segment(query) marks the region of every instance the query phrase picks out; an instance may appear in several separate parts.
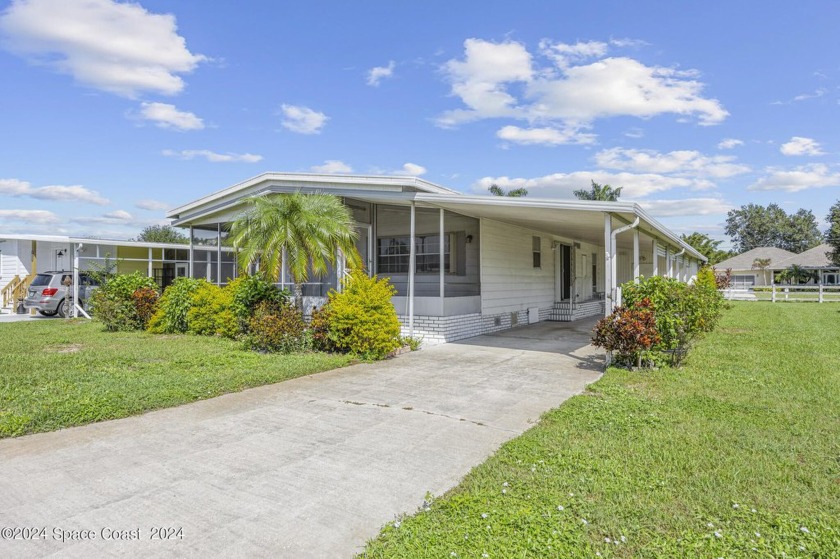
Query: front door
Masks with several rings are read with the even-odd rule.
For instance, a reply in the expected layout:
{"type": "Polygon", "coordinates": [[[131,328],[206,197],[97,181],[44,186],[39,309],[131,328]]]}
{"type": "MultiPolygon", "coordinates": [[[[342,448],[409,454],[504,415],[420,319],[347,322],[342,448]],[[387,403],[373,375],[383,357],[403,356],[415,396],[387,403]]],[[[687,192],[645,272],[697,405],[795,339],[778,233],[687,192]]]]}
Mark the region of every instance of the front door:
{"type": "Polygon", "coordinates": [[[175,263],[175,278],[182,277],[188,277],[188,264],[184,263],[175,263]]]}
{"type": "Polygon", "coordinates": [[[557,246],[555,256],[555,296],[557,301],[567,301],[571,299],[572,279],[572,268],[571,257],[572,251],[571,246],[561,244],[557,246]]]}

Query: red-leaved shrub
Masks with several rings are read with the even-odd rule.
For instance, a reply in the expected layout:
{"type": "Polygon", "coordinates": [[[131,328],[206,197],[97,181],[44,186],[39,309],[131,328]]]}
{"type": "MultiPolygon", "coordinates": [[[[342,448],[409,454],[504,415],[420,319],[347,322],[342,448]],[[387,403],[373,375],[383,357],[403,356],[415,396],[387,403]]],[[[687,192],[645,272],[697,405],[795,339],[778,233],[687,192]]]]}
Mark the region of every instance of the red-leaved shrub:
{"type": "Polygon", "coordinates": [[[600,320],[593,331],[592,344],[610,351],[617,352],[619,361],[628,361],[641,368],[642,360],[642,353],[661,341],[660,335],[657,330],[655,316],[650,299],[645,298],[628,307],[617,307],[611,315],[600,320]]]}

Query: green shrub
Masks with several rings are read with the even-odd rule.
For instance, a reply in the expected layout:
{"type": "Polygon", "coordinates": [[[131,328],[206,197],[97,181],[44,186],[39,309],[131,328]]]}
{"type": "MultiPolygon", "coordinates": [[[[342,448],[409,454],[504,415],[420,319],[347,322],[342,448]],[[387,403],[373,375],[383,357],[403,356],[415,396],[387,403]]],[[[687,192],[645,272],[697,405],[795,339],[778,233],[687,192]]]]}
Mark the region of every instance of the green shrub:
{"type": "MultiPolygon", "coordinates": [[[[157,286],[154,280],[138,272],[126,275],[114,275],[106,277],[99,288],[95,290],[90,299],[90,307],[96,318],[103,323],[107,331],[124,331],[140,329],[144,327],[145,316],[141,316],[138,312],[138,307],[133,296],[136,291],[143,290],[157,295],[157,286]]],[[[149,310],[143,307],[143,312],[149,310]]]]}
{"type": "Polygon", "coordinates": [[[656,328],[661,338],[660,342],[654,346],[654,350],[670,352],[680,359],[695,338],[714,329],[721,315],[724,302],[723,298],[707,272],[702,271],[693,285],[688,285],[672,278],[658,277],[644,278],[637,284],[629,282],[622,286],[622,296],[624,305],[629,307],[645,299],[650,300],[656,319],[656,328]]]}
{"type": "Polygon", "coordinates": [[[209,285],[207,280],[182,277],[176,279],[171,285],[166,288],[158,303],[158,308],[149,323],[148,330],[155,333],[185,333],[188,329],[187,315],[192,305],[192,293],[204,285],[209,285]]]}
{"type": "Polygon", "coordinates": [[[233,290],[226,288],[222,288],[206,282],[191,293],[191,304],[187,314],[187,331],[194,334],[203,335],[217,335],[229,338],[236,338],[240,332],[238,321],[233,313],[232,307],[233,303],[233,290]]]}
{"type": "Polygon", "coordinates": [[[250,318],[259,304],[266,301],[278,308],[287,304],[290,297],[290,291],[281,289],[260,274],[240,276],[229,283],[227,287],[231,292],[232,296],[231,310],[240,323],[241,330],[246,330],[250,318]]]}
{"type": "Polygon", "coordinates": [[[262,351],[288,353],[307,349],[309,337],[306,327],[306,323],[300,310],[288,304],[280,306],[268,301],[263,301],[258,305],[249,321],[248,328],[248,333],[245,339],[246,348],[262,351]]]}
{"type": "Polygon", "coordinates": [[[336,349],[353,353],[365,359],[381,359],[400,346],[400,324],[391,299],[397,290],[387,280],[368,276],[362,271],[355,271],[343,283],[343,292],[330,292],[327,312],[328,336],[336,349]]]}

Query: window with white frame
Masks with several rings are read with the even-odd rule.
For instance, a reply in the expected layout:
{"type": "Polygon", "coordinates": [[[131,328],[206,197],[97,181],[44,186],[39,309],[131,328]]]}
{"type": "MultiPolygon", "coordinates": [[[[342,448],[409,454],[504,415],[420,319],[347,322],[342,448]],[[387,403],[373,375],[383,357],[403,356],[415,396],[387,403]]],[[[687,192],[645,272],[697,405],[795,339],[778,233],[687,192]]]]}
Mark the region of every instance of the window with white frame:
{"type": "MultiPolygon", "coordinates": [[[[409,272],[410,252],[410,237],[404,236],[402,237],[382,237],[377,240],[377,272],[381,274],[403,274],[409,272]]],[[[438,273],[440,269],[440,235],[415,236],[415,258],[416,264],[415,273],[438,273]]],[[[444,234],[443,243],[444,272],[450,273],[450,234],[444,234]]]]}

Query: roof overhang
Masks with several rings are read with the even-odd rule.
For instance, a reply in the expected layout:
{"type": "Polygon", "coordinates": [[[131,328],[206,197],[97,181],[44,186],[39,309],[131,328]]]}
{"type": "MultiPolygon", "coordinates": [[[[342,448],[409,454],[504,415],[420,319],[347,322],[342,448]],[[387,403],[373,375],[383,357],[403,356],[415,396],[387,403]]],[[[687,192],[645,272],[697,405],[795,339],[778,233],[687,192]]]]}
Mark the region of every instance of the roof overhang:
{"type": "MultiPolygon", "coordinates": [[[[604,243],[604,214],[609,212],[617,221],[627,224],[632,223],[636,217],[640,218],[639,231],[648,238],[681,251],[701,261],[706,261],[705,257],[649,215],[637,204],[630,202],[612,202],[481,196],[463,194],[414,177],[402,177],[276,173],[265,173],[169,211],[167,215],[174,226],[187,227],[229,222],[239,214],[246,199],[276,193],[301,191],[305,193],[324,192],[351,199],[378,204],[407,205],[414,201],[420,207],[436,207],[478,218],[491,219],[542,231],[564,237],[570,237],[600,245],[604,243]]],[[[619,246],[627,247],[633,236],[625,232],[618,240],[619,246]]]]}
{"type": "Polygon", "coordinates": [[[425,192],[443,194],[459,194],[455,191],[413,176],[353,175],[267,172],[168,211],[167,218],[175,220],[183,220],[185,216],[192,215],[206,207],[224,205],[264,191],[288,192],[298,190],[311,190],[332,193],[343,197],[348,190],[382,192],[425,192]]]}

